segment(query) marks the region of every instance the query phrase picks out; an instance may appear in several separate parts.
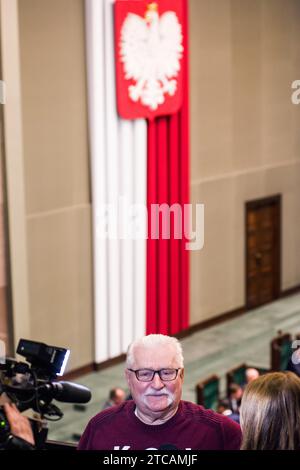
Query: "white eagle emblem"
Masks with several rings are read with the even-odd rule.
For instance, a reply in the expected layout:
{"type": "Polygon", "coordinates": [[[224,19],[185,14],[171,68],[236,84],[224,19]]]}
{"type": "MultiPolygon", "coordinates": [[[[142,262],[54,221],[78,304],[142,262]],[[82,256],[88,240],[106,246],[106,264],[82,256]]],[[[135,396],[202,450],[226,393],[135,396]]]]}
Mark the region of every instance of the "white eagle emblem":
{"type": "Polygon", "coordinates": [[[121,29],[120,53],[121,61],[124,65],[125,79],[133,79],[136,83],[128,87],[129,96],[132,101],[136,102],[140,101],[143,105],[148,107],[152,110],[156,110],[165,100],[165,94],[174,95],[177,88],[177,80],[175,78],[180,70],[180,60],[183,54],[182,37],[182,27],[175,12],[171,11],[167,11],[159,17],[158,10],[158,5],[155,3],[150,3],[145,14],[145,18],[133,13],[129,13],[125,19],[121,29]]]}

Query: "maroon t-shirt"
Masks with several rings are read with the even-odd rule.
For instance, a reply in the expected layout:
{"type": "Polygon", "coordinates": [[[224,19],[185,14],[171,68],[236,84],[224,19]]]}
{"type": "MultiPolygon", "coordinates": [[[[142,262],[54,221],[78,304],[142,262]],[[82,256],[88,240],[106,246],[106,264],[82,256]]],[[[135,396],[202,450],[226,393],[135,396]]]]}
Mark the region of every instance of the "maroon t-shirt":
{"type": "Polygon", "coordinates": [[[174,449],[190,450],[239,450],[241,442],[241,433],[240,426],[232,420],[211,410],[205,409],[201,406],[182,400],[175,415],[166,422],[160,425],[148,425],[139,420],[134,413],[135,405],[134,401],[127,401],[119,405],[102,411],[90,420],[82,436],[78,446],[78,450],[147,450],[170,446],[174,449]]]}

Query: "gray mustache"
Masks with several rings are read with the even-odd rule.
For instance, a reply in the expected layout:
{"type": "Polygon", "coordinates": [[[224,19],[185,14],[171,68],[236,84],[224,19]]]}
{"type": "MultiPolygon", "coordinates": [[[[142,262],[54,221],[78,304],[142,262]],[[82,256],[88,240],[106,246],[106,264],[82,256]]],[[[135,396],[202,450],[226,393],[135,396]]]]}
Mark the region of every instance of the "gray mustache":
{"type": "Polygon", "coordinates": [[[167,393],[163,393],[155,394],[156,393],[145,394],[145,396],[167,396],[171,397],[172,395],[172,394],[165,392],[167,393]]]}

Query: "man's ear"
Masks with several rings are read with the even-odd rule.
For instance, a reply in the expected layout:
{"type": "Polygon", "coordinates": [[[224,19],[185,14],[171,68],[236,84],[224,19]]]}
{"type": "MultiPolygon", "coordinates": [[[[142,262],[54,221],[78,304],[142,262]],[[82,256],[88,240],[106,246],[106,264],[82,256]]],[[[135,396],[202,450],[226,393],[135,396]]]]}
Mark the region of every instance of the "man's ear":
{"type": "Polygon", "coordinates": [[[130,388],[130,382],[129,377],[130,371],[129,373],[128,369],[125,369],[125,378],[130,388]]]}
{"type": "Polygon", "coordinates": [[[180,376],[183,381],[184,378],[184,369],[183,367],[180,371],[180,376]]]}

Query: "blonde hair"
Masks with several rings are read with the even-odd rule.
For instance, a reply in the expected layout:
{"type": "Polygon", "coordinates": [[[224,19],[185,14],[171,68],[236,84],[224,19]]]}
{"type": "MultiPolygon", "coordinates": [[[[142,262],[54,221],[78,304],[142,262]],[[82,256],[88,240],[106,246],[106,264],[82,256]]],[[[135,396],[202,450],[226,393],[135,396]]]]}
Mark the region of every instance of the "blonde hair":
{"type": "Polygon", "coordinates": [[[129,347],[127,352],[126,365],[127,368],[131,368],[134,363],[134,352],[137,347],[151,348],[157,346],[173,346],[176,354],[176,359],[178,363],[178,367],[183,368],[184,366],[184,361],[182,351],[182,347],[180,343],[176,338],[165,335],[159,334],[151,334],[140,338],[132,342],[129,347]]]}
{"type": "Polygon", "coordinates": [[[241,450],[293,450],[300,449],[300,380],[294,373],[288,372],[276,372],[263,375],[253,381],[247,385],[242,399],[240,411],[240,420],[243,436],[241,450]]]}

